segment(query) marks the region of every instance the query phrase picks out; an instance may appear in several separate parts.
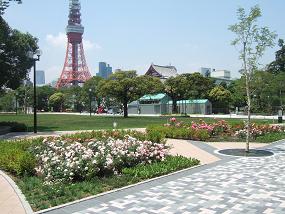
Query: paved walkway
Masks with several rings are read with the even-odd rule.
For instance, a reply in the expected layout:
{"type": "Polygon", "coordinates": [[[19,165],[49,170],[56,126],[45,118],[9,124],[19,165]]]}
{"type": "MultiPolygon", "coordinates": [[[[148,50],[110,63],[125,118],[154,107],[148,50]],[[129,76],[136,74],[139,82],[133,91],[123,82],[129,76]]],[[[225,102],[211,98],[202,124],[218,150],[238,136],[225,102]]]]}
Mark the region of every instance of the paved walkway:
{"type": "Polygon", "coordinates": [[[31,208],[18,188],[12,180],[5,174],[0,170],[0,213],[3,214],[29,214],[33,213],[31,208]]]}
{"type": "MultiPolygon", "coordinates": [[[[244,213],[251,214],[263,214],[275,213],[280,214],[285,213],[285,141],[271,145],[267,149],[275,152],[275,156],[260,158],[230,158],[226,157],[221,160],[211,164],[189,170],[136,186],[77,203],[64,207],[44,212],[50,214],[64,214],[68,213],[79,214],[93,214],[97,213],[112,214],[116,213],[121,214],[150,214],[157,213],[161,214],[182,213],[186,214],[190,213],[219,214],[217,213],[230,214],[244,213]]],[[[208,148],[209,152],[212,149],[208,148]]]]}

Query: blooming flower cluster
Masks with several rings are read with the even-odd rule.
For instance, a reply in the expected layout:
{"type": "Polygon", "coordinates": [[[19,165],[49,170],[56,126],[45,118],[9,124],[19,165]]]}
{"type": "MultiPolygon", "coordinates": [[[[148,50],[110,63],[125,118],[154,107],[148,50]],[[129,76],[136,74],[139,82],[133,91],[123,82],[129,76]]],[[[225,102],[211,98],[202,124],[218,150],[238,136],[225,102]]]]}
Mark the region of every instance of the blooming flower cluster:
{"type": "Polygon", "coordinates": [[[207,123],[201,120],[200,121],[199,123],[193,122],[192,121],[191,127],[192,129],[197,130],[201,129],[206,130],[209,132],[207,133],[212,133],[212,132],[214,128],[211,124],[207,124],[207,123]]]}
{"type": "MultiPolygon", "coordinates": [[[[250,127],[250,136],[254,139],[255,139],[259,136],[261,136],[270,133],[285,132],[285,128],[283,126],[273,125],[258,125],[253,123],[250,127]]],[[[245,138],[247,133],[247,126],[243,127],[245,128],[236,131],[234,135],[240,138],[245,138]]]]}
{"type": "Polygon", "coordinates": [[[150,163],[153,161],[163,161],[168,153],[168,147],[164,144],[154,143],[150,141],[140,141],[135,138],[127,136],[123,140],[111,138],[99,141],[95,140],[88,140],[80,143],[76,142],[69,143],[68,140],[54,139],[45,139],[42,146],[37,147],[35,151],[38,162],[36,169],[37,174],[44,177],[46,181],[81,180],[98,175],[106,175],[106,173],[120,173],[120,170],[124,167],[129,167],[141,163],[150,163]]]}

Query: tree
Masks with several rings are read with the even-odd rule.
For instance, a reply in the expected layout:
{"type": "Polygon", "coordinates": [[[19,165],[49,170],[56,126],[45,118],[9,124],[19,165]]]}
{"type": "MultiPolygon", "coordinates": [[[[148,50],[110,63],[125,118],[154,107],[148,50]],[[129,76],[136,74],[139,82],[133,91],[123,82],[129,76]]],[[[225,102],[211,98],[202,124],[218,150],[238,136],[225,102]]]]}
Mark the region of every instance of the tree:
{"type": "Polygon", "coordinates": [[[38,110],[42,110],[47,111],[49,110],[49,97],[53,94],[54,94],[56,90],[53,87],[49,86],[43,86],[41,87],[37,87],[37,104],[38,110]]]}
{"type": "Polygon", "coordinates": [[[209,95],[210,99],[213,104],[213,108],[218,112],[228,113],[229,111],[229,106],[231,99],[231,92],[223,87],[224,86],[216,86],[210,91],[209,95]]]}
{"type": "Polygon", "coordinates": [[[13,91],[8,91],[4,93],[0,98],[0,110],[2,111],[9,112],[14,111],[15,107],[15,93],[14,95],[13,91]]]}
{"type": "Polygon", "coordinates": [[[49,104],[53,107],[53,111],[54,111],[58,112],[63,110],[63,106],[64,104],[65,98],[64,94],[60,92],[58,92],[54,93],[54,94],[50,96],[49,100],[49,104]]]}
{"type": "Polygon", "coordinates": [[[0,15],[3,15],[5,11],[8,7],[11,1],[12,2],[17,2],[18,4],[22,3],[22,0],[0,0],[0,15]]]}
{"type": "Polygon", "coordinates": [[[172,112],[174,113],[178,113],[177,102],[178,101],[186,98],[186,92],[185,88],[187,87],[187,81],[185,76],[179,75],[175,77],[171,77],[166,80],[164,84],[165,86],[165,90],[166,94],[172,99],[173,106],[172,104],[172,112]]]}
{"type": "Polygon", "coordinates": [[[17,95],[18,93],[18,99],[19,107],[22,107],[24,113],[27,114],[28,110],[28,107],[31,107],[33,104],[33,89],[32,85],[28,84],[27,83],[27,82],[23,84],[18,88],[16,90],[17,95]]]}
{"type": "Polygon", "coordinates": [[[262,57],[267,47],[271,47],[275,44],[273,42],[276,37],[276,34],[272,32],[266,27],[258,27],[256,23],[259,17],[261,17],[261,9],[257,6],[253,6],[247,15],[244,8],[237,9],[237,17],[239,22],[229,27],[229,30],[236,34],[236,39],[232,41],[232,45],[236,46],[239,50],[239,57],[242,62],[243,70],[243,74],[245,78],[246,86],[247,108],[247,129],[246,146],[245,151],[249,152],[250,131],[251,121],[251,97],[252,93],[250,84],[253,72],[257,69],[258,64],[258,60],[262,57]]]}
{"type": "Polygon", "coordinates": [[[128,117],[128,103],[133,101],[137,99],[146,94],[155,93],[159,91],[162,87],[162,83],[156,78],[152,78],[147,76],[142,76],[138,77],[136,71],[118,71],[111,75],[108,80],[105,80],[100,83],[100,92],[102,96],[114,98],[119,102],[123,104],[124,118],[128,117]]]}
{"type": "Polygon", "coordinates": [[[102,98],[100,94],[100,84],[102,80],[104,80],[103,78],[98,76],[95,76],[93,77],[87,81],[85,83],[83,87],[82,94],[82,101],[85,103],[89,103],[89,99],[91,98],[96,101],[98,106],[102,105],[101,104],[102,98]],[[91,88],[91,93],[90,91],[91,88]]]}
{"type": "Polygon", "coordinates": [[[279,39],[278,44],[280,48],[281,49],[277,51],[275,55],[275,61],[271,62],[268,66],[267,70],[272,73],[275,74],[284,73],[285,71],[285,48],[284,41],[283,39],[279,39]]]}
{"type": "Polygon", "coordinates": [[[22,82],[27,77],[28,71],[33,65],[33,60],[28,57],[28,51],[34,51],[38,48],[37,43],[37,39],[28,33],[23,34],[17,30],[11,29],[4,19],[0,16],[0,72],[1,76],[0,83],[0,88],[4,87],[14,89],[18,88],[22,82]]]}
{"type": "Polygon", "coordinates": [[[228,89],[231,93],[231,106],[240,108],[246,106],[246,93],[244,77],[241,77],[241,78],[230,83],[230,84],[228,87],[228,89]]]}
{"type": "Polygon", "coordinates": [[[186,93],[187,98],[196,99],[207,99],[210,92],[215,86],[214,81],[209,77],[205,77],[203,76],[199,73],[195,73],[191,74],[181,74],[186,78],[186,82],[187,81],[185,90],[187,91],[186,93]]]}

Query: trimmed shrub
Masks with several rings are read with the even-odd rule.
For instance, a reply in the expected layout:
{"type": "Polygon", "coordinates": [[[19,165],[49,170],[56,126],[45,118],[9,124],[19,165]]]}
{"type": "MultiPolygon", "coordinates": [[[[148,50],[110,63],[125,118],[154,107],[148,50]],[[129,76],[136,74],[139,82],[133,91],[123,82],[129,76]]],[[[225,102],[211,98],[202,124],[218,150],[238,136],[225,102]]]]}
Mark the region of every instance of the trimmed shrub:
{"type": "Polygon", "coordinates": [[[6,171],[18,176],[29,175],[33,175],[34,173],[34,169],[36,165],[36,160],[33,154],[30,153],[27,149],[31,144],[27,141],[10,142],[8,141],[6,142],[0,142],[0,168],[6,171]]]}

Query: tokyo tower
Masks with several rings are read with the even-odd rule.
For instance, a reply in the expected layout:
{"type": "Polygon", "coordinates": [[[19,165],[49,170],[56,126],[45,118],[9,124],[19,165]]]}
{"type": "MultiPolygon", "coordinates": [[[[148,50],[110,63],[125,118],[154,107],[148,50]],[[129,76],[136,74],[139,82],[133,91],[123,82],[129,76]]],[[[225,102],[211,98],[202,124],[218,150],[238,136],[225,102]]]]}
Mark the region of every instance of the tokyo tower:
{"type": "Polygon", "coordinates": [[[81,12],[80,14],[81,6],[79,0],[69,0],[69,17],[68,24],[66,28],[67,38],[68,38],[67,45],[66,55],[64,64],[62,72],[60,78],[57,83],[56,88],[69,87],[67,86],[77,85],[80,83],[84,83],[92,77],[87,66],[85,57],[84,52],[82,40],[82,36],[84,32],[84,28],[81,24],[81,12]]]}

